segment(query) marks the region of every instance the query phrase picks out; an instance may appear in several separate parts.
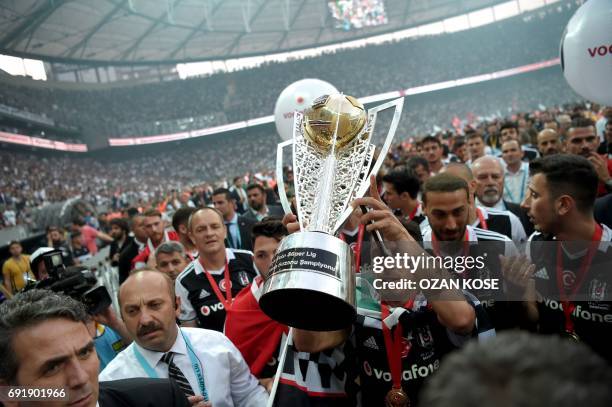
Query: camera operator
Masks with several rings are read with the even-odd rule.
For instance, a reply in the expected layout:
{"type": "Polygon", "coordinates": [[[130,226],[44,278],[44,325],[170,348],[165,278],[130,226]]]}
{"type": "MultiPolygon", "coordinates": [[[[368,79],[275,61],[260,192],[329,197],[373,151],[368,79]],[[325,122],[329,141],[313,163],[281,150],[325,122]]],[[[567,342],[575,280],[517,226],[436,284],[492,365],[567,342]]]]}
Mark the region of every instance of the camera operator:
{"type": "Polygon", "coordinates": [[[60,230],[57,226],[51,226],[47,227],[47,245],[57,250],[61,250],[64,258],[64,263],[66,266],[70,266],[74,265],[74,260],[72,256],[72,251],[64,236],[64,232],[60,230]]]}
{"type": "Polygon", "coordinates": [[[31,266],[38,278],[39,282],[25,289],[40,288],[63,293],[84,304],[90,317],[87,326],[92,337],[100,360],[100,371],[104,368],[117,354],[133,341],[122,320],[118,318],[111,306],[110,296],[103,286],[97,286],[97,279],[86,267],[78,266],[64,267],[61,251],[50,248],[40,248],[31,255],[31,266]]]}

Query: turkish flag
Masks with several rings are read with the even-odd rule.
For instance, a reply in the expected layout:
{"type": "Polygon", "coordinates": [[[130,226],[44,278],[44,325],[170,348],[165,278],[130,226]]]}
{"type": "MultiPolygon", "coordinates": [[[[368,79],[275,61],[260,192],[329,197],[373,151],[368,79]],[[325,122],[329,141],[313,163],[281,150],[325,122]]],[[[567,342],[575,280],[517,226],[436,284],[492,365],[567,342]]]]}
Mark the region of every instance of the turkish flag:
{"type": "Polygon", "coordinates": [[[288,327],[269,318],[259,307],[258,300],[261,291],[262,283],[261,277],[257,277],[252,284],[244,288],[235,299],[230,309],[226,310],[225,334],[241,352],[253,375],[259,378],[259,374],[272,357],[278,348],[283,333],[288,334],[288,327]]]}

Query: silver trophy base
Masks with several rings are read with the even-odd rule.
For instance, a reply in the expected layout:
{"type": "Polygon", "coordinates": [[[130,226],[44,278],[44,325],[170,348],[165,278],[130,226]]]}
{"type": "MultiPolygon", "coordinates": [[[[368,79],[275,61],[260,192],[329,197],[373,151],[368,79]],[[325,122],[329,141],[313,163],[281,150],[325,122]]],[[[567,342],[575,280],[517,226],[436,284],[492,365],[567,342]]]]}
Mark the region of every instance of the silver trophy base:
{"type": "Polygon", "coordinates": [[[316,331],[329,331],[347,328],[354,320],[356,315],[355,304],[355,279],[353,254],[349,245],[339,239],[325,233],[317,232],[301,232],[287,236],[280,244],[263,287],[263,293],[259,301],[260,308],[272,319],[295,328],[316,331]]]}

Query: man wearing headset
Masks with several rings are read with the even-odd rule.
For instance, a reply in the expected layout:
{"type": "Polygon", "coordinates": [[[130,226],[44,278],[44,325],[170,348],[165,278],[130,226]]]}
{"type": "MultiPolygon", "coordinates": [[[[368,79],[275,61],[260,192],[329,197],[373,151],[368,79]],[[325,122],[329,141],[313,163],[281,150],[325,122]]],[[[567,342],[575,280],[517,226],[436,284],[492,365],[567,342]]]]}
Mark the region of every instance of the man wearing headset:
{"type": "Polygon", "coordinates": [[[180,308],[180,299],[175,296],[173,283],[168,276],[158,271],[150,270],[141,270],[132,274],[121,286],[119,296],[121,314],[128,330],[134,339],[133,343],[116,357],[101,373],[100,380],[111,380],[140,377],[163,378],[167,377],[176,382],[187,396],[191,404],[199,407],[229,405],[250,407],[255,406],[265,406],[268,398],[267,392],[250,373],[249,368],[237,348],[220,332],[196,328],[179,328],[176,323],[180,308]]]}

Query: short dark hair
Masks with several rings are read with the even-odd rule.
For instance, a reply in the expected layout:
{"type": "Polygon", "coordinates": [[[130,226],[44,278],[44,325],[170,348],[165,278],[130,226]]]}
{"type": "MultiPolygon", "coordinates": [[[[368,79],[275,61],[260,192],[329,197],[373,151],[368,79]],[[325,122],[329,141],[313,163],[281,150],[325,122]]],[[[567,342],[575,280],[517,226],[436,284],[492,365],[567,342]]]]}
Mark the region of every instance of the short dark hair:
{"type": "Polygon", "coordinates": [[[172,225],[175,231],[178,233],[180,224],[187,226],[189,221],[190,216],[198,209],[190,207],[183,207],[175,211],[172,218],[172,225]]]}
{"type": "Polygon", "coordinates": [[[226,188],[218,188],[213,191],[212,195],[224,195],[226,199],[228,202],[232,200],[232,196],[230,191],[226,188]]]}
{"type": "Polygon", "coordinates": [[[249,191],[253,189],[259,189],[265,196],[265,190],[263,186],[259,184],[255,183],[252,183],[247,186],[246,190],[249,191]]]}
{"type": "Polygon", "coordinates": [[[72,222],[73,224],[81,227],[85,225],[85,222],[83,218],[77,217],[72,220],[72,222]]]}
{"type": "Polygon", "coordinates": [[[282,221],[274,218],[264,218],[263,220],[254,224],[252,230],[252,242],[254,247],[256,238],[262,236],[273,238],[279,241],[284,237],[288,235],[288,232],[282,221]]]}
{"type": "Polygon", "coordinates": [[[503,130],[508,129],[514,129],[518,131],[518,126],[515,122],[511,121],[505,121],[501,126],[499,132],[501,133],[503,130]]]}
{"type": "Polygon", "coordinates": [[[424,158],[419,156],[414,156],[416,157],[411,157],[406,163],[406,167],[416,172],[416,168],[420,166],[423,166],[428,173],[430,170],[428,161],[424,158]]]}
{"type": "Polygon", "coordinates": [[[582,116],[578,116],[573,118],[571,122],[570,129],[573,128],[583,128],[588,127],[595,126],[595,122],[592,120],[588,118],[582,116]]]}
{"type": "Polygon", "coordinates": [[[475,138],[479,138],[484,141],[484,139],[483,135],[476,131],[472,130],[473,131],[466,131],[465,136],[466,134],[466,140],[470,140],[475,138]]]}
{"type": "Polygon", "coordinates": [[[426,195],[430,192],[453,192],[464,189],[469,202],[469,190],[468,183],[463,179],[457,176],[445,173],[440,173],[430,178],[424,183],[423,188],[422,200],[426,203],[426,195]]]}
{"type": "Polygon", "coordinates": [[[459,138],[458,138],[454,141],[452,151],[455,152],[460,148],[466,145],[466,141],[465,138],[461,137],[459,138]]]}
{"type": "Polygon", "coordinates": [[[19,367],[19,362],[16,358],[13,348],[13,337],[20,330],[51,319],[60,318],[85,323],[90,319],[84,305],[68,296],[48,290],[33,289],[28,291],[16,294],[12,299],[7,300],[0,305],[0,379],[10,384],[14,384],[19,367]]]}
{"type": "Polygon", "coordinates": [[[138,209],[134,207],[129,207],[126,212],[127,214],[130,219],[139,214],[139,213],[138,209]]]}
{"type": "Polygon", "coordinates": [[[162,215],[161,212],[159,210],[152,208],[147,210],[143,213],[144,218],[145,217],[160,217],[161,219],[162,215]]]}
{"type": "Polygon", "coordinates": [[[612,390],[612,372],[605,361],[583,343],[575,343],[554,335],[537,335],[519,331],[505,331],[486,341],[471,341],[464,348],[449,355],[436,373],[426,382],[419,401],[425,406],[431,407],[493,405],[533,407],[548,406],[569,406],[586,405],[596,407],[611,406],[612,390]],[[559,382],[563,383],[563,388],[559,388],[559,382]]]}
{"type": "Polygon", "coordinates": [[[432,142],[438,144],[439,147],[442,147],[442,144],[440,140],[436,137],[432,135],[428,135],[421,139],[421,144],[423,145],[426,143],[430,143],[432,142]]]}
{"type": "Polygon", "coordinates": [[[414,171],[405,167],[400,167],[392,170],[383,176],[382,180],[393,185],[395,191],[399,194],[407,192],[412,199],[416,199],[420,189],[420,183],[418,178],[414,171]]]}
{"type": "Polygon", "coordinates": [[[529,165],[530,175],[543,174],[546,178],[546,180],[551,196],[555,199],[564,194],[570,195],[576,202],[577,207],[579,211],[584,213],[592,211],[597,193],[598,183],[598,177],[592,164],[585,158],[581,156],[570,154],[557,154],[533,160],[529,165]]]}
{"type": "Polygon", "coordinates": [[[13,240],[9,242],[8,246],[9,250],[13,245],[17,245],[22,246],[21,242],[17,240],[13,240]]]}
{"type": "Polygon", "coordinates": [[[178,241],[167,241],[160,244],[156,249],[154,254],[156,259],[160,253],[167,254],[171,254],[177,252],[183,256],[185,256],[185,249],[183,245],[178,241]]]}
{"type": "Polygon", "coordinates": [[[126,234],[129,233],[129,226],[127,220],[123,218],[112,218],[109,223],[111,227],[116,226],[123,230],[126,234]]]}

